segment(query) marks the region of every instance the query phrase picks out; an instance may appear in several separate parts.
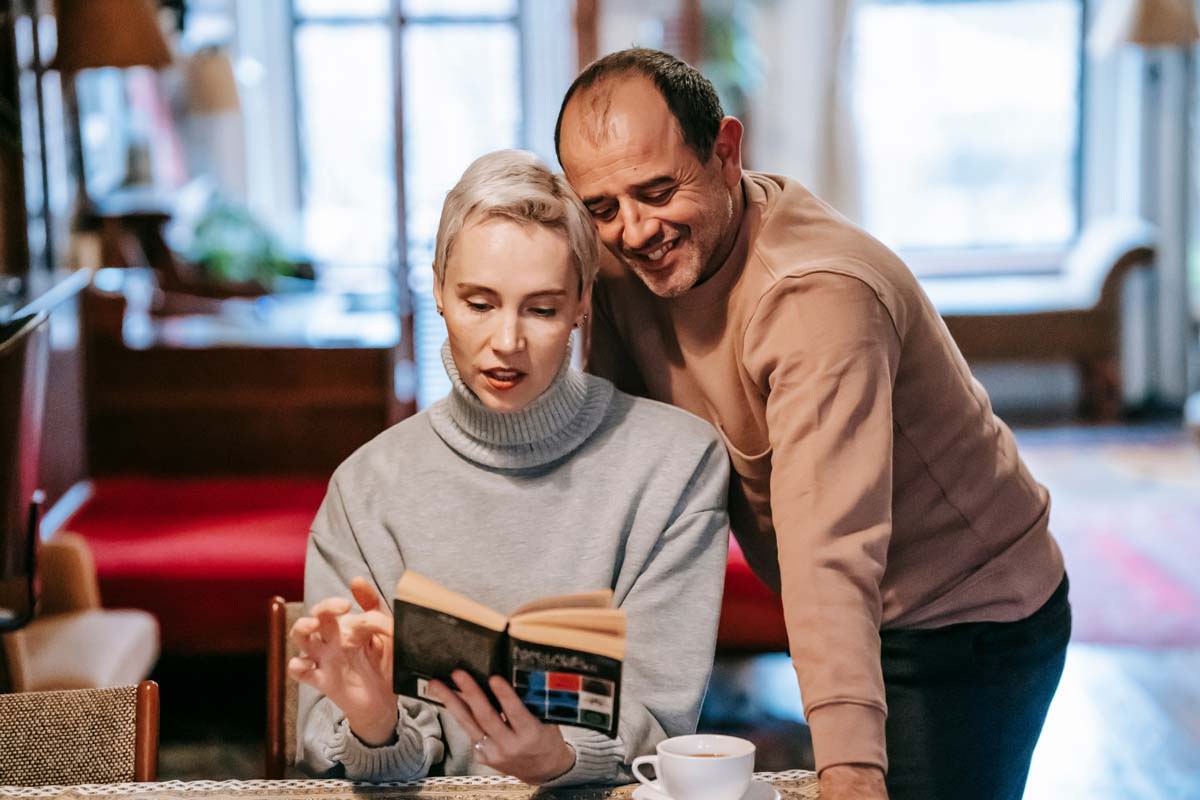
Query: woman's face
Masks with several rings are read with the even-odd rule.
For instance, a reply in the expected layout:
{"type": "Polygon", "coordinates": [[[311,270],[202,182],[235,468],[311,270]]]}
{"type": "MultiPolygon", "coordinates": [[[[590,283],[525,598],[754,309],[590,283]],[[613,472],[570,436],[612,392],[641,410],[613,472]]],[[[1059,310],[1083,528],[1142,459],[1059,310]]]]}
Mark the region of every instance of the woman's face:
{"type": "Polygon", "coordinates": [[[586,311],[591,294],[579,297],[579,275],[570,263],[566,238],[561,233],[536,224],[523,225],[500,217],[467,223],[453,245],[441,284],[435,287],[435,297],[445,319],[452,356],[461,378],[487,408],[500,412],[513,412],[524,408],[548,388],[566,356],[571,331],[586,311]]]}

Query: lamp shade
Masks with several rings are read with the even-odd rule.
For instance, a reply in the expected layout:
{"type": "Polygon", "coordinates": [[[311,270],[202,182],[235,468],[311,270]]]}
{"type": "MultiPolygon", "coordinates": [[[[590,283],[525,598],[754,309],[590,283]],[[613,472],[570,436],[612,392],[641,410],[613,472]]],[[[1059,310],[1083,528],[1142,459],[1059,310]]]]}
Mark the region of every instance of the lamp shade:
{"type": "Polygon", "coordinates": [[[52,67],[62,71],[75,71],[89,68],[142,66],[163,67],[171,63],[171,54],[159,25],[153,0],[57,0],[57,50],[52,67]]]}
{"type": "Polygon", "coordinates": [[[236,110],[240,108],[238,92],[232,64],[228,55],[218,48],[206,48],[195,53],[187,60],[186,71],[186,80],[188,105],[191,112],[201,114],[212,114],[236,110]]]}
{"type": "Polygon", "coordinates": [[[1200,39],[1200,32],[1191,0],[1107,0],[1100,10],[1089,34],[1089,47],[1096,53],[1106,53],[1126,42],[1149,47],[1169,47],[1188,46],[1200,39]]]}

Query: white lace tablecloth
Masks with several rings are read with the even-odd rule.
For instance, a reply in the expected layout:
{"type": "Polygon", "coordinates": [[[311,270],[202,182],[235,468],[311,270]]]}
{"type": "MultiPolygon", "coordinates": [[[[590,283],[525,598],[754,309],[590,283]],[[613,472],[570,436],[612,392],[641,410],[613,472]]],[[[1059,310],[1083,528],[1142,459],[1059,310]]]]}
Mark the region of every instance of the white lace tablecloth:
{"type": "MultiPolygon", "coordinates": [[[[302,800],[307,797],[328,800],[393,800],[531,800],[545,798],[561,798],[565,800],[628,800],[637,784],[615,787],[583,787],[541,790],[506,777],[446,777],[407,782],[371,783],[331,780],[173,781],[149,783],[29,787],[0,786],[0,798],[65,798],[69,800],[91,800],[95,798],[124,798],[128,800],[302,800]]],[[[818,798],[816,777],[811,771],[756,773],[753,780],[774,784],[783,800],[814,800],[818,798]]]]}

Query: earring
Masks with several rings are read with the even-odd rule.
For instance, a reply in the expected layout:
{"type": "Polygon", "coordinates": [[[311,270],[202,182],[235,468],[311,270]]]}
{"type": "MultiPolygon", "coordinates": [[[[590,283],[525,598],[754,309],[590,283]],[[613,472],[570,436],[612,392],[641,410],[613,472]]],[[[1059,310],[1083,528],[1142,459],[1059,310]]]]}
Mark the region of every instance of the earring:
{"type": "Polygon", "coordinates": [[[444,311],[442,307],[437,307],[437,312],[439,315],[444,317],[444,311]]]}

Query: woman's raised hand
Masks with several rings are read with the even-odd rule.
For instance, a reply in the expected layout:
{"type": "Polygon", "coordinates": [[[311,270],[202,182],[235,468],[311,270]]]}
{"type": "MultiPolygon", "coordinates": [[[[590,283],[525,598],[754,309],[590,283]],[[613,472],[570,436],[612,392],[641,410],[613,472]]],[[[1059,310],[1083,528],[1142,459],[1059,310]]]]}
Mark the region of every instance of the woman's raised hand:
{"type": "Polygon", "coordinates": [[[320,601],[310,609],[310,615],[297,620],[288,634],[299,654],[290,660],[287,669],[290,677],[313,687],[330,699],[344,714],[354,735],[369,746],[385,745],[394,739],[398,716],[397,698],[392,689],[393,629],[392,618],[378,594],[363,577],[355,577],[349,587],[363,613],[351,613],[352,605],[346,598],[334,597],[320,601]]]}

